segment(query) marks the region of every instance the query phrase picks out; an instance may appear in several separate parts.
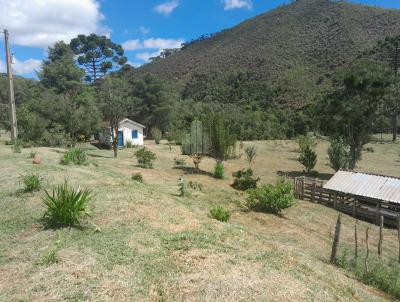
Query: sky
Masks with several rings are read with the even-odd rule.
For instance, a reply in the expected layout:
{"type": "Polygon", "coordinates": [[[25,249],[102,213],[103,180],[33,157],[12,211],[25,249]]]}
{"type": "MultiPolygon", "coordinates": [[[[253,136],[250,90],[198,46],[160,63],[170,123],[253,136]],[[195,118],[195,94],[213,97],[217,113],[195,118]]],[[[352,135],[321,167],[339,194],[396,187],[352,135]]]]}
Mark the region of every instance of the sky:
{"type": "MultiPolygon", "coordinates": [[[[36,71],[40,70],[42,60],[46,57],[46,49],[57,41],[63,40],[68,42],[79,34],[88,34],[93,33],[109,36],[113,41],[122,45],[129,62],[134,67],[147,63],[150,57],[157,56],[163,49],[179,47],[181,43],[198,37],[203,34],[214,33],[233,26],[245,20],[284,4],[292,2],[288,0],[10,0],[0,0],[0,31],[7,28],[10,33],[11,49],[14,55],[13,66],[13,73],[27,77],[35,77],[36,71]]],[[[400,0],[354,0],[353,2],[390,8],[400,8],[400,0]]],[[[0,72],[5,72],[4,38],[0,35],[0,72]]]]}

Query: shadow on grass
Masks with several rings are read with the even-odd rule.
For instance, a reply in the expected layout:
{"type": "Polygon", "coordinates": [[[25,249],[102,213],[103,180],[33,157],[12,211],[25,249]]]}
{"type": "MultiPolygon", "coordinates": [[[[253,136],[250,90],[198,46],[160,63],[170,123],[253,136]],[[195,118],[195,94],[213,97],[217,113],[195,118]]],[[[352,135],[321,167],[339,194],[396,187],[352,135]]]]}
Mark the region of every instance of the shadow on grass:
{"type": "Polygon", "coordinates": [[[334,174],[328,173],[318,173],[314,175],[309,175],[306,173],[299,171],[278,171],[277,174],[282,177],[293,178],[304,176],[318,179],[323,180],[329,180],[333,175],[334,174]]]}
{"type": "Polygon", "coordinates": [[[199,169],[193,168],[195,167],[181,166],[176,166],[173,168],[179,170],[183,171],[184,174],[204,175],[208,176],[213,177],[213,174],[209,172],[199,169]]]}

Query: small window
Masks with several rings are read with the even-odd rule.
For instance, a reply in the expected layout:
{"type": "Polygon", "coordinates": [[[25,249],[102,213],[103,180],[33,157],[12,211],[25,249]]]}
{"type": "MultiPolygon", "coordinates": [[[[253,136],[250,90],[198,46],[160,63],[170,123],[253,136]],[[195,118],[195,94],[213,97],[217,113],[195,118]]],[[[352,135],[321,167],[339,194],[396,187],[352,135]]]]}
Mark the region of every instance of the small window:
{"type": "Polygon", "coordinates": [[[137,139],[138,137],[138,130],[132,130],[132,139],[137,139]]]}

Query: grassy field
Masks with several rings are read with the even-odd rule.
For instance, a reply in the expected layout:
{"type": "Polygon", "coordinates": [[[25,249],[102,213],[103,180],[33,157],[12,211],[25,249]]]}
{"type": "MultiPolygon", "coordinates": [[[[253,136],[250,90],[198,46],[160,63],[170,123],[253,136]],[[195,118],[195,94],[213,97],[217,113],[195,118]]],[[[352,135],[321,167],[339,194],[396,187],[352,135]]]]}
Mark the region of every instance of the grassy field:
{"type": "MultiPolygon", "coordinates": [[[[337,212],[323,206],[303,201],[284,211],[283,218],[268,214],[244,211],[241,204],[246,196],[231,189],[231,172],[247,166],[243,157],[226,163],[226,179],[217,181],[208,175],[194,175],[173,167],[173,159],[180,156],[179,147],[172,146],[172,152],[166,144],[157,145],[148,141],[147,146],[159,156],[152,170],[137,168],[132,149],[121,150],[118,159],[113,159],[111,151],[99,150],[88,146],[91,164],[83,167],[59,165],[63,149],[36,148],[44,160],[42,165],[33,165],[29,157],[30,149],[23,149],[21,153],[13,153],[10,146],[4,145],[6,137],[1,136],[0,144],[0,301],[391,301],[391,297],[359,282],[349,273],[328,263],[337,212]],[[62,183],[66,178],[73,185],[91,188],[97,196],[91,205],[91,219],[80,228],[46,229],[40,220],[44,212],[40,197],[43,192],[22,193],[21,175],[36,171],[45,178],[45,188],[62,183]],[[178,196],[177,178],[182,175],[187,179],[202,183],[203,190],[194,192],[190,198],[178,196]],[[209,217],[209,209],[216,205],[224,205],[232,211],[232,219],[227,223],[221,223],[209,217]],[[142,172],[145,184],[132,181],[130,177],[133,172],[142,172]]],[[[256,145],[259,153],[253,168],[264,184],[272,182],[280,175],[296,176],[303,170],[297,161],[296,141],[269,141],[249,143],[256,145]]],[[[369,145],[375,152],[365,153],[358,170],[400,177],[399,144],[377,142],[369,145]]],[[[327,164],[327,142],[321,140],[317,146],[319,158],[316,168],[324,180],[334,173],[327,164]]],[[[385,230],[384,255],[389,258],[397,258],[397,244],[395,230],[385,230]]],[[[343,216],[342,244],[352,245],[353,219],[343,216]]],[[[378,228],[362,221],[359,225],[360,234],[370,225],[371,250],[376,251],[378,228]]],[[[206,158],[200,166],[206,172],[212,173],[214,161],[206,158]]],[[[188,158],[185,164],[193,166],[188,158]]]]}

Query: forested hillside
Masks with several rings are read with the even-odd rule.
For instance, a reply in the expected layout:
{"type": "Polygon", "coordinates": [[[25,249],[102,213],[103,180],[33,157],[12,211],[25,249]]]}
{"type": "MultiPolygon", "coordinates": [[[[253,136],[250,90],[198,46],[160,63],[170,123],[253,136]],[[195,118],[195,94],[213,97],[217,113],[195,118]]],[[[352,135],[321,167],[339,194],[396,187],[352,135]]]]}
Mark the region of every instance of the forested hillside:
{"type": "Polygon", "coordinates": [[[351,61],[363,51],[371,47],[379,40],[387,36],[400,34],[400,11],[379,8],[328,0],[298,0],[289,5],[282,6],[222,32],[186,44],[181,51],[176,52],[164,59],[159,59],[140,68],[140,72],[151,72],[171,82],[179,82],[183,88],[189,81],[190,89],[193,91],[193,77],[198,80],[199,76],[207,78],[207,85],[193,92],[195,97],[197,92],[216,85],[216,81],[224,82],[225,78],[240,71],[248,73],[251,80],[265,81],[278,89],[280,93],[277,99],[282,103],[292,106],[301,106],[309,102],[329,85],[331,75],[338,68],[351,61]]]}

